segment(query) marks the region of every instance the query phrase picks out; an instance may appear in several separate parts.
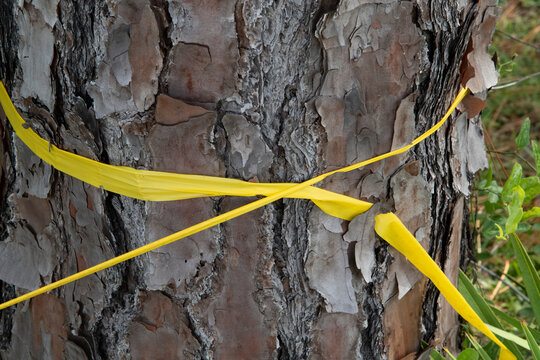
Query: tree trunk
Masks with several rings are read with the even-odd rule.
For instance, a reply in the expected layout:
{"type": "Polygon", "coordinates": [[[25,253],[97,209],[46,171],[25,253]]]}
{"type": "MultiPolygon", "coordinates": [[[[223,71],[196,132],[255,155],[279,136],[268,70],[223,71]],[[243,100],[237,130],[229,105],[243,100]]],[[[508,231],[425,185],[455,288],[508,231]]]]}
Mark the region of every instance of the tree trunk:
{"type": "MultiPolygon", "coordinates": [[[[405,145],[441,117],[462,83],[479,94],[493,83],[494,70],[486,52],[497,13],[496,0],[331,1],[288,1],[72,0],[24,1],[5,0],[0,3],[0,74],[21,114],[43,136],[65,150],[110,164],[165,171],[230,177],[258,182],[297,182],[405,145]]],[[[374,215],[393,210],[454,281],[468,251],[467,204],[470,175],[485,165],[481,128],[475,113],[481,100],[470,98],[446,127],[408,153],[347,174],[335,175],[320,187],[376,203],[371,210],[348,223],[325,214],[307,200],[284,199],[239,218],[0,312],[0,359],[400,359],[421,349],[421,341],[454,349],[458,346],[459,318],[429,282],[373,232],[374,215]]],[[[32,154],[3,119],[1,126],[1,155],[2,237],[0,243],[0,301],[4,301],[246,203],[254,199],[221,197],[165,202],[145,202],[106,192],[56,171],[32,154]]]]}

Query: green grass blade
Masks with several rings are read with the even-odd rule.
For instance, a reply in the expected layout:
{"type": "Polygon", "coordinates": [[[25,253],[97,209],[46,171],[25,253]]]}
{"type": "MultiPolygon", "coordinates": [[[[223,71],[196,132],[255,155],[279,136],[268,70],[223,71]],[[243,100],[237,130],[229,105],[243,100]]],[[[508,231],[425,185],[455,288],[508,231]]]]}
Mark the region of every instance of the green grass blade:
{"type": "MultiPolygon", "coordinates": [[[[492,311],[493,311],[498,318],[513,326],[516,330],[520,330],[521,328],[521,324],[518,319],[513,318],[504,312],[498,309],[493,306],[491,306],[492,311]]],[[[534,329],[529,328],[529,330],[537,342],[540,342],[540,332],[534,329]]]]}
{"type": "Polygon", "coordinates": [[[510,241],[515,253],[517,263],[521,273],[528,297],[530,298],[530,304],[534,312],[537,324],[540,324],[540,279],[536,270],[530,258],[518,237],[514,234],[510,234],[510,241]]]}
{"type": "Polygon", "coordinates": [[[432,350],[431,355],[430,353],[430,358],[433,360],[446,360],[442,355],[437,352],[437,350],[432,350]]]}
{"type": "MultiPolygon", "coordinates": [[[[491,309],[490,305],[489,305],[477,291],[474,286],[464,273],[460,269],[459,276],[459,281],[458,288],[460,292],[475,311],[481,318],[485,322],[497,328],[502,328],[502,325],[491,309]]],[[[524,360],[523,356],[518,348],[513,342],[503,338],[501,340],[516,357],[520,360],[524,360]]]]}
{"type": "Polygon", "coordinates": [[[451,354],[449,350],[443,347],[443,349],[447,354],[448,357],[452,360],[457,360],[456,357],[451,354]]]}
{"type": "Polygon", "coordinates": [[[467,333],[466,334],[467,338],[468,338],[473,346],[476,350],[480,356],[482,360],[493,360],[489,355],[476,340],[472,336],[467,333]]]}
{"type": "Polygon", "coordinates": [[[484,349],[492,359],[498,359],[498,354],[500,353],[500,349],[493,341],[489,341],[484,347],[484,349]]]}
{"type": "Polygon", "coordinates": [[[527,339],[530,349],[532,353],[533,357],[534,360],[540,360],[540,348],[528,328],[522,323],[521,325],[522,329],[527,339]]]}
{"type": "Polygon", "coordinates": [[[482,296],[478,293],[474,286],[465,274],[460,270],[459,275],[459,283],[458,288],[460,292],[471,306],[478,314],[483,320],[497,327],[502,327],[499,321],[491,310],[490,306],[485,301],[482,296]]]}
{"type": "Polygon", "coordinates": [[[525,349],[530,350],[529,345],[527,341],[514,334],[496,327],[492,326],[488,324],[487,327],[498,337],[502,339],[504,339],[513,343],[525,349]]]}
{"type": "Polygon", "coordinates": [[[515,327],[516,329],[520,329],[521,325],[520,321],[514,318],[513,318],[506,313],[498,309],[493,306],[491,306],[491,308],[495,315],[500,319],[515,327]]]}

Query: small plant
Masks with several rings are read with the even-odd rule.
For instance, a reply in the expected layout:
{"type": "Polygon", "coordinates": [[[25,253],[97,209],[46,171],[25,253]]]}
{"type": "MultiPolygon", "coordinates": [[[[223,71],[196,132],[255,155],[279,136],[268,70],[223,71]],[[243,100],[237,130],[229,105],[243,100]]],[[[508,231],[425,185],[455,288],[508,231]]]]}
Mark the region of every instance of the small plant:
{"type": "MultiPolygon", "coordinates": [[[[473,237],[476,258],[468,272],[475,281],[475,286],[465,274],[460,274],[459,288],[461,292],[485,322],[492,326],[492,330],[519,359],[540,359],[536,343],[540,343],[540,288],[537,269],[540,269],[540,246],[539,199],[540,153],[538,143],[529,139],[538,137],[540,130],[540,71],[540,28],[537,14],[540,7],[540,0],[499,1],[502,10],[490,49],[500,75],[499,84],[493,88],[487,99],[487,107],[482,114],[491,166],[479,176],[475,183],[473,201],[471,205],[471,223],[474,229],[473,237]],[[517,119],[523,119],[520,129],[517,119]]],[[[430,351],[429,359],[495,359],[499,350],[497,346],[474,330],[465,325],[464,351],[455,357],[447,352],[430,351]]]]}
{"type": "MultiPolygon", "coordinates": [[[[537,254],[530,255],[519,238],[517,233],[531,233],[538,228],[538,224],[532,224],[540,215],[540,207],[534,205],[534,201],[540,193],[540,150],[536,141],[530,141],[530,122],[527,118],[523,123],[515,141],[518,150],[517,155],[521,152],[525,155],[532,155],[535,164],[530,164],[522,155],[516,158],[527,166],[526,172],[520,162],[515,162],[511,172],[504,183],[499,185],[493,177],[492,168],[484,172],[476,186],[478,198],[482,199],[482,211],[473,216],[474,222],[480,225],[480,234],[484,247],[491,250],[479,254],[481,259],[489,261],[497,268],[504,262],[509,261],[506,272],[500,273],[497,281],[501,281],[503,275],[509,279],[508,285],[509,290],[502,302],[495,303],[483,296],[464,273],[460,273],[459,290],[482,319],[518,359],[529,359],[540,360],[540,333],[538,329],[540,322],[540,279],[538,272],[537,254]],[[506,310],[501,305],[510,305],[506,310]],[[523,173],[532,173],[526,177],[523,173]]],[[[490,340],[484,347],[475,339],[476,333],[471,329],[466,330],[465,349],[456,357],[447,352],[447,357],[451,359],[496,359],[499,348],[490,340]]],[[[444,359],[443,355],[434,350],[430,354],[430,359],[444,359]]]]}
{"type": "MultiPolygon", "coordinates": [[[[519,162],[515,162],[511,172],[503,186],[494,181],[492,167],[483,174],[480,181],[476,185],[479,198],[483,200],[484,210],[476,216],[481,225],[481,235],[484,240],[489,241],[495,238],[503,240],[513,233],[529,232],[535,225],[530,224],[527,220],[540,216],[540,208],[533,205],[533,201],[540,192],[540,167],[540,150],[536,141],[530,141],[530,121],[526,118],[516,139],[516,143],[518,150],[530,152],[534,157],[536,165],[531,164],[517,153],[516,157],[525,163],[531,176],[524,176],[523,166],[519,162]]],[[[485,257],[486,253],[481,255],[485,257]]]]}

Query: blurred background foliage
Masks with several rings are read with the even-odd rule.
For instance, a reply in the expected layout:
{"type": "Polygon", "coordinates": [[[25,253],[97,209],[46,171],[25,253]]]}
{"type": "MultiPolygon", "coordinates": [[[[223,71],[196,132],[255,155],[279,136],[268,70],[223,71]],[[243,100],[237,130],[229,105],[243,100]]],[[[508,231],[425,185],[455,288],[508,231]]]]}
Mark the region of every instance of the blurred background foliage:
{"type": "MultiPolygon", "coordinates": [[[[523,177],[537,176],[534,156],[530,145],[518,149],[516,139],[524,122],[529,118],[530,124],[530,139],[540,139],[540,0],[499,1],[503,12],[498,21],[490,51],[493,55],[500,73],[499,84],[488,93],[487,107],[482,114],[490,168],[477,177],[475,185],[475,192],[471,202],[471,218],[477,262],[476,263],[500,275],[506,271],[507,276],[519,280],[514,257],[509,243],[501,241],[495,237],[499,230],[492,225],[503,216],[501,209],[494,208],[489,200],[489,192],[480,189],[482,184],[490,175],[497,186],[503,186],[516,162],[523,167],[523,177]]],[[[499,280],[477,266],[478,284],[489,300],[494,302],[500,309],[522,320],[526,320],[531,314],[530,306],[506,286],[499,284],[499,280]]],[[[540,266],[540,223],[537,216],[519,225],[517,232],[538,270],[540,266]]],[[[538,195],[531,201],[529,206],[540,206],[538,195]]]]}

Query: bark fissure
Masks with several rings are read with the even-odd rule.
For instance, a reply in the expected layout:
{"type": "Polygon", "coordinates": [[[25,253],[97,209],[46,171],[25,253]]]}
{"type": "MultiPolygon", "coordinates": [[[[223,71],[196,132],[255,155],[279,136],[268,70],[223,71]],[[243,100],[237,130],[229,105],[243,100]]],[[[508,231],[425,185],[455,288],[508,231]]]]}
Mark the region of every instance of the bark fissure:
{"type": "MultiPolygon", "coordinates": [[[[6,350],[11,343],[13,323],[13,317],[16,309],[6,309],[1,312],[0,319],[0,350],[6,350]]],[[[2,281],[0,281],[0,301],[4,302],[10,300],[16,296],[15,286],[9,284],[2,281]]]]}
{"type": "Polygon", "coordinates": [[[17,51],[18,47],[18,37],[11,35],[17,33],[18,30],[14,15],[14,0],[1,1],[0,8],[0,17],[2,21],[0,25],[1,42],[0,47],[0,76],[6,87],[11,90],[13,82],[17,75],[18,61],[17,51]]]}
{"type": "Polygon", "coordinates": [[[365,293],[365,297],[362,306],[364,313],[367,314],[367,327],[361,332],[363,341],[360,347],[360,353],[362,357],[368,359],[372,358],[375,359],[380,357],[384,345],[382,319],[382,313],[384,308],[381,303],[377,300],[379,297],[373,285],[368,285],[364,287],[365,293]]]}
{"type": "Polygon", "coordinates": [[[199,352],[189,354],[195,358],[207,360],[213,358],[209,355],[209,351],[211,351],[212,346],[212,342],[208,341],[208,337],[201,333],[201,326],[197,324],[197,317],[193,314],[187,309],[185,313],[188,320],[188,328],[190,329],[192,336],[200,343],[201,348],[199,352]]]}
{"type": "Polygon", "coordinates": [[[75,330],[76,334],[71,331],[68,335],[68,339],[76,343],[79,347],[83,349],[88,359],[96,359],[98,356],[98,348],[97,348],[94,334],[92,334],[88,328],[88,318],[83,310],[84,306],[81,302],[77,302],[78,306],[78,314],[81,319],[81,327],[75,330]]]}
{"type": "Polygon", "coordinates": [[[133,285],[135,276],[133,276],[130,264],[122,266],[126,269],[118,272],[122,272],[122,282],[118,288],[112,292],[100,315],[99,321],[93,325],[85,325],[91,328],[92,333],[91,338],[95,338],[98,345],[97,352],[101,358],[108,359],[117,357],[118,351],[129,352],[123,343],[128,331],[127,325],[135,318],[136,290],[133,285]]]}

